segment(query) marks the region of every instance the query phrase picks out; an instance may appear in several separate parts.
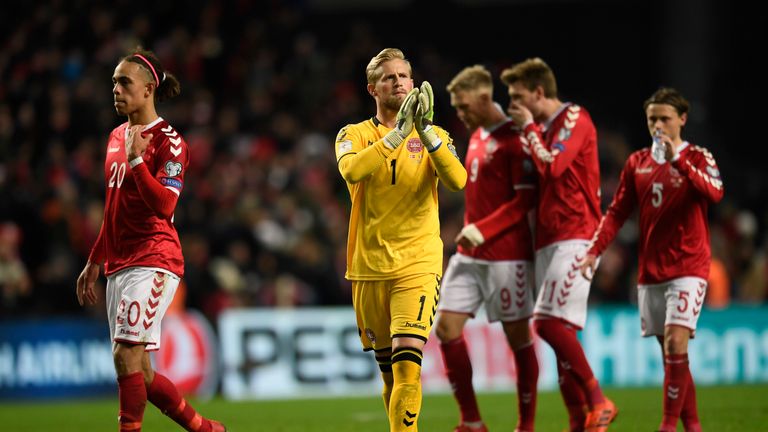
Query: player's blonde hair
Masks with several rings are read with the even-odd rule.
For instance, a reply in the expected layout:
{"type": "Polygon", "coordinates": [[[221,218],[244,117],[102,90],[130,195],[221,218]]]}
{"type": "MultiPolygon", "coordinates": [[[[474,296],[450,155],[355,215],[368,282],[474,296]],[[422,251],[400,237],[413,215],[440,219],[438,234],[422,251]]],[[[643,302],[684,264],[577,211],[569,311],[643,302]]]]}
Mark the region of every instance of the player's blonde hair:
{"type": "Polygon", "coordinates": [[[536,58],[529,58],[502,71],[501,79],[505,84],[510,85],[519,82],[529,90],[533,92],[539,85],[543,88],[545,97],[550,98],[557,98],[557,86],[554,74],[550,67],[540,58],[536,58]]]}
{"type": "Polygon", "coordinates": [[[396,48],[385,48],[370,60],[366,68],[366,75],[368,84],[375,84],[381,77],[383,73],[381,69],[381,65],[386,62],[396,59],[404,60],[408,67],[409,73],[412,76],[412,71],[410,63],[405,57],[402,51],[396,48]]]}
{"type": "Polygon", "coordinates": [[[449,83],[446,88],[449,93],[453,93],[461,91],[475,91],[480,90],[492,94],[493,90],[493,81],[491,73],[482,65],[467,66],[455,76],[449,83]]]}

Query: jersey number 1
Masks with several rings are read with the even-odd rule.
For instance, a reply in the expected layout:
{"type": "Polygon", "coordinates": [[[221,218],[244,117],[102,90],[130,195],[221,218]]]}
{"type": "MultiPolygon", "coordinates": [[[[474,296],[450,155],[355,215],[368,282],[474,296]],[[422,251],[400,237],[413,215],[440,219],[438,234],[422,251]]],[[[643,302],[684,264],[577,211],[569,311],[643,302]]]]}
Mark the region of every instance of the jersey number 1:
{"type": "Polygon", "coordinates": [[[392,172],[391,183],[393,185],[395,185],[396,179],[396,159],[393,159],[390,164],[392,168],[392,172]]]}

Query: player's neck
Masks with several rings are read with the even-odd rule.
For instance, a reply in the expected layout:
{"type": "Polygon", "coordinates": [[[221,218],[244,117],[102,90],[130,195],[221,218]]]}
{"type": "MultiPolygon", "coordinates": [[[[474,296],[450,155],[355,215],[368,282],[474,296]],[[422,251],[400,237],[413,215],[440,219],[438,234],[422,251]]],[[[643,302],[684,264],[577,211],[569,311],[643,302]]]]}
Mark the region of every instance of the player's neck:
{"type": "Polygon", "coordinates": [[[384,107],[378,107],[377,111],[376,118],[380,123],[390,128],[395,128],[396,122],[397,112],[388,109],[384,107]]]}
{"type": "Polygon", "coordinates": [[[146,125],[157,119],[158,115],[153,107],[149,108],[138,110],[128,115],[128,120],[129,126],[140,125],[146,125]]]}
{"type": "Polygon", "coordinates": [[[538,122],[544,122],[551,118],[561,107],[564,104],[557,98],[547,98],[542,101],[542,109],[539,114],[535,120],[538,122]]]}
{"type": "Polygon", "coordinates": [[[507,118],[505,114],[494,106],[491,106],[488,111],[484,121],[482,125],[481,125],[484,129],[489,130],[493,127],[507,120],[507,118]]]}

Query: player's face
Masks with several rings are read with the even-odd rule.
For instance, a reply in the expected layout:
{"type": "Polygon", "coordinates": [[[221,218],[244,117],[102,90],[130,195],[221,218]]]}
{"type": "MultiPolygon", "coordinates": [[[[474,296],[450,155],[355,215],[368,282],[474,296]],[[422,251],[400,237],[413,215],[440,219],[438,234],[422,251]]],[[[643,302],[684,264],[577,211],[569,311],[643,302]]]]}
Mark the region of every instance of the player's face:
{"type": "Polygon", "coordinates": [[[126,61],[121,61],[115,69],[112,79],[113,85],[113,94],[114,104],[116,111],[119,115],[129,115],[141,109],[149,101],[152,94],[149,89],[146,71],[142,67],[135,63],[126,61]]]}
{"type": "Polygon", "coordinates": [[[378,100],[387,108],[393,111],[398,111],[407,94],[413,89],[413,81],[411,77],[411,70],[407,62],[401,59],[394,59],[384,63],[380,66],[382,70],[381,78],[376,82],[371,90],[372,95],[378,100]]]}
{"type": "Polygon", "coordinates": [[[533,115],[535,119],[538,115],[540,110],[538,108],[538,99],[536,92],[529,90],[522,82],[518,81],[508,86],[508,94],[510,98],[510,104],[515,103],[522,105],[529,110],[533,115]]]}
{"type": "Polygon", "coordinates": [[[451,93],[451,104],[454,108],[458,117],[468,130],[472,131],[483,124],[481,105],[482,100],[480,92],[459,90],[451,93]]]}
{"type": "Polygon", "coordinates": [[[680,139],[681,131],[687,120],[687,114],[683,113],[682,115],[678,114],[676,108],[671,105],[665,104],[649,104],[646,110],[647,123],[650,135],[653,135],[656,130],[660,130],[663,134],[668,136],[675,141],[680,139]]]}

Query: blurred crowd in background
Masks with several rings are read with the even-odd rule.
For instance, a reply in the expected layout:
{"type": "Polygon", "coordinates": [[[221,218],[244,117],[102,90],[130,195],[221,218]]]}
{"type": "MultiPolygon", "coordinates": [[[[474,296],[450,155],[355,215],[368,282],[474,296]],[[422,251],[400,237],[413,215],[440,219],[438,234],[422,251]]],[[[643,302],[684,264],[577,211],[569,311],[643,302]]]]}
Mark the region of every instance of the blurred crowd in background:
{"type": "MultiPolygon", "coordinates": [[[[192,156],[175,219],[187,265],[182,294],[187,306],[201,311],[213,321],[224,308],[251,306],[282,307],[351,304],[349,284],[344,278],[349,204],[348,192],[336,166],[333,141],[340,127],[375,115],[373,99],[366,93],[364,68],[371,57],[387,46],[401,47],[413,64],[416,84],[427,78],[436,89],[437,121],[451,133],[462,157],[469,134],[455,116],[445,86],[462,67],[481,62],[495,74],[531,53],[496,43],[492,34],[482,42],[485,51],[473,57],[473,48],[460,48],[434,34],[418,38],[395,37],[403,18],[397,10],[365,10],[347,14],[309,7],[314,2],[189,2],[180,7],[159,1],[142,10],[137,3],[122,0],[108,3],[54,1],[11,6],[0,22],[0,318],[104,313],[102,306],[81,311],[74,294],[75,282],[100,228],[104,196],[104,156],[108,132],[126,120],[114,114],[111,77],[118,60],[137,44],[152,50],[182,84],[181,96],[158,106],[158,112],[185,136],[192,156]]],[[[707,303],[713,308],[735,303],[765,303],[768,299],[768,267],[764,208],[753,206],[754,196],[744,184],[739,159],[724,156],[737,146],[733,143],[716,143],[706,137],[688,136],[695,143],[708,147],[719,161],[726,192],[724,201],[710,209],[713,264],[707,303]]],[[[624,111],[611,109],[613,89],[575,88],[567,63],[558,60],[558,51],[533,52],[553,66],[565,100],[573,99],[591,111],[598,130],[604,210],[611,201],[623,163],[631,152],[649,144],[641,104],[660,84],[653,73],[640,88],[621,99],[634,110],[631,118],[617,119],[624,111]],[[604,90],[603,100],[593,94],[604,90]]],[[[632,303],[634,298],[637,228],[629,222],[603,257],[590,300],[598,303],[632,303]]],[[[462,226],[463,194],[440,190],[441,220],[446,259],[456,250],[453,239],[462,226]]],[[[497,80],[498,103],[507,106],[506,89],[497,80]]],[[[462,29],[438,28],[452,34],[462,29]]],[[[766,181],[757,177],[758,189],[766,181]]]]}

